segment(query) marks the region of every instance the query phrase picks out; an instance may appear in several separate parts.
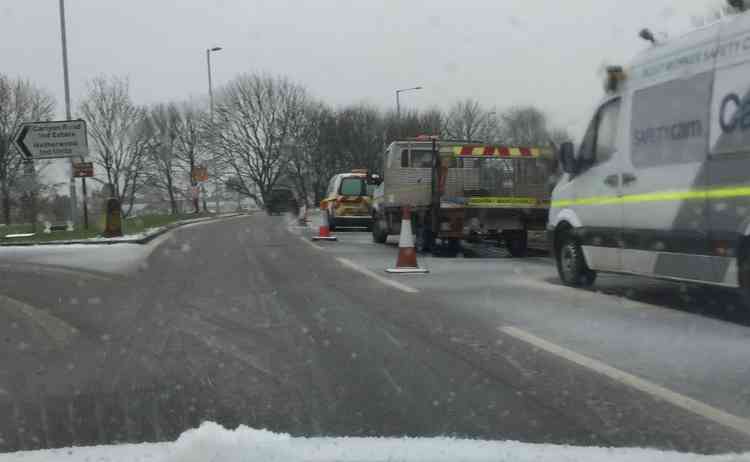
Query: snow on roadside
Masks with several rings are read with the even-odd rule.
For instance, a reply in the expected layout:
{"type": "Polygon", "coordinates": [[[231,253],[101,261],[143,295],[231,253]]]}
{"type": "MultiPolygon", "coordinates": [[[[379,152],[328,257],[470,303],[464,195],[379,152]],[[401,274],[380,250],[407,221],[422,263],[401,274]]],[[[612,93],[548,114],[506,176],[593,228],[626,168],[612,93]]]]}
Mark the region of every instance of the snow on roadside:
{"type": "Polygon", "coordinates": [[[80,244],[29,246],[14,246],[0,247],[0,263],[12,266],[15,263],[60,266],[75,269],[106,273],[123,274],[137,270],[153,250],[153,245],[124,243],[116,245],[100,244],[80,244]]]}
{"type": "Polygon", "coordinates": [[[331,438],[321,437],[303,438],[240,426],[234,430],[228,430],[214,423],[206,422],[196,429],[186,431],[173,443],[151,443],[57,449],[0,454],[0,462],[30,462],[57,460],[73,462],[94,461],[133,461],[170,462],[174,461],[195,462],[213,461],[230,462],[302,461],[313,462],[333,461],[454,462],[502,461],[509,462],[597,462],[601,461],[614,462],[636,461],[641,462],[719,462],[750,461],[750,453],[710,456],[661,451],[652,449],[579,447],[542,444],[533,444],[508,441],[488,441],[446,438],[375,438],[355,437],[331,438]]]}

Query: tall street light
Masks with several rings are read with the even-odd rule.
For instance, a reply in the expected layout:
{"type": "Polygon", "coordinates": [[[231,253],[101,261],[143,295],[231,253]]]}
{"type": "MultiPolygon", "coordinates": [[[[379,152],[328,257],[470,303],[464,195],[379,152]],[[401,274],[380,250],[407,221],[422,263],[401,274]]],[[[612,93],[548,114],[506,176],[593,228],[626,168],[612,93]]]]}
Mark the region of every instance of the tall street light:
{"type": "Polygon", "coordinates": [[[424,88],[420,86],[416,86],[411,88],[399,89],[395,91],[396,95],[396,100],[397,116],[400,120],[400,96],[399,98],[400,93],[410,91],[414,91],[423,89],[424,88]]]}
{"type": "Polygon", "coordinates": [[[211,52],[217,52],[223,49],[221,47],[215,47],[207,49],[206,50],[207,69],[208,75],[208,84],[210,104],[210,113],[212,119],[213,117],[213,109],[214,105],[213,100],[212,75],[211,62],[211,52]]]}
{"type": "MultiPolygon", "coordinates": [[[[212,82],[211,53],[221,51],[222,47],[215,46],[211,48],[206,49],[207,70],[208,78],[209,101],[210,107],[210,119],[213,123],[213,116],[214,106],[212,82]]],[[[216,209],[216,213],[220,213],[220,206],[218,196],[218,190],[219,186],[218,179],[216,176],[216,172],[213,172],[215,180],[216,209]]],[[[201,191],[203,199],[203,208],[205,212],[207,208],[205,193],[205,188],[202,182],[201,187],[201,191]]]]}
{"type": "MultiPolygon", "coordinates": [[[[72,120],[70,100],[69,75],[67,47],[65,9],[65,4],[64,0],[59,0],[59,13],[60,19],[61,41],[63,70],[64,90],[65,98],[66,120],[72,120]]],[[[70,187],[70,222],[76,221],[76,193],[75,180],[72,173],[74,160],[71,157],[70,162],[71,170],[70,187]]],[[[84,198],[84,211],[85,215],[84,224],[88,229],[87,211],[85,193],[85,178],[83,178],[84,198]]]]}

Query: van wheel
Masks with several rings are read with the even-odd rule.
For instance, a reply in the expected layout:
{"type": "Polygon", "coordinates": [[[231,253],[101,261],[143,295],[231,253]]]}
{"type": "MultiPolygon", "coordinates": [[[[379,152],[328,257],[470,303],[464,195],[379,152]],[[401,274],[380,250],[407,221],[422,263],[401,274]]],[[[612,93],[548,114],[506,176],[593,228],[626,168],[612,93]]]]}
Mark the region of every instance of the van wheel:
{"type": "Polygon", "coordinates": [[[377,216],[373,218],[372,229],[372,234],[373,242],[377,243],[382,244],[386,243],[388,236],[388,231],[382,225],[384,220],[379,219],[377,216]]]}
{"type": "Polygon", "coordinates": [[[561,239],[561,243],[557,251],[556,257],[558,273],[561,280],[566,285],[579,287],[592,285],[596,278],[596,272],[588,268],[586,264],[581,246],[577,239],[569,233],[565,233],[561,239]]]}
{"type": "Polygon", "coordinates": [[[503,234],[508,252],[514,257],[519,258],[527,255],[528,247],[528,234],[526,230],[522,230],[504,231],[503,234]]]}
{"type": "Polygon", "coordinates": [[[327,218],[330,232],[331,231],[335,231],[336,229],[336,221],[335,216],[332,216],[329,212],[325,212],[327,213],[327,218]]]}

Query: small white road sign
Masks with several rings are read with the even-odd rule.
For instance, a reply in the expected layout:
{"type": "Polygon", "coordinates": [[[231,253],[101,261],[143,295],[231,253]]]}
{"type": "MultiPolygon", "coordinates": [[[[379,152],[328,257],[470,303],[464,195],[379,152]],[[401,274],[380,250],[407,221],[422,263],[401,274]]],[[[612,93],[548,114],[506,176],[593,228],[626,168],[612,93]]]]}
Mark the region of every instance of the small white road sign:
{"type": "Polygon", "coordinates": [[[77,157],[85,158],[88,154],[86,122],[82,120],[72,120],[68,121],[34,122],[22,124],[13,141],[18,150],[28,159],[47,159],[77,157]]]}

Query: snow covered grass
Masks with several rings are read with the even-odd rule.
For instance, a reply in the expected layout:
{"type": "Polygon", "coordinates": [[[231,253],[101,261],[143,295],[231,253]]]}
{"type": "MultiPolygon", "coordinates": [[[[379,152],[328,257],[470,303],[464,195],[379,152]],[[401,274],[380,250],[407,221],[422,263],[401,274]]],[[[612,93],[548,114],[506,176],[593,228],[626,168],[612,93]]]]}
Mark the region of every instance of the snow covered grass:
{"type": "Polygon", "coordinates": [[[33,462],[50,460],[71,461],[165,461],[199,462],[210,461],[232,462],[301,461],[316,462],[321,461],[457,462],[501,461],[510,462],[601,462],[649,461],[670,462],[715,462],[750,461],[750,453],[709,456],[636,448],[620,448],[577,447],[543,444],[532,444],[510,441],[487,441],[447,438],[330,438],[322,437],[302,438],[241,426],[234,430],[228,430],[216,424],[207,422],[196,429],[186,431],[173,443],[152,443],[58,449],[0,454],[0,462],[33,462]]]}
{"type": "Polygon", "coordinates": [[[88,231],[81,229],[73,231],[63,231],[46,234],[42,232],[44,227],[41,223],[37,228],[37,232],[33,237],[12,239],[5,238],[8,234],[21,233],[28,233],[32,231],[32,224],[19,224],[0,227],[0,233],[3,237],[0,242],[4,244],[24,244],[31,243],[77,241],[85,240],[104,241],[131,241],[145,237],[149,234],[159,231],[165,226],[180,221],[216,216],[210,213],[200,213],[198,214],[158,215],[144,215],[123,220],[123,238],[104,238],[100,236],[104,228],[103,221],[91,223],[88,231]]]}

